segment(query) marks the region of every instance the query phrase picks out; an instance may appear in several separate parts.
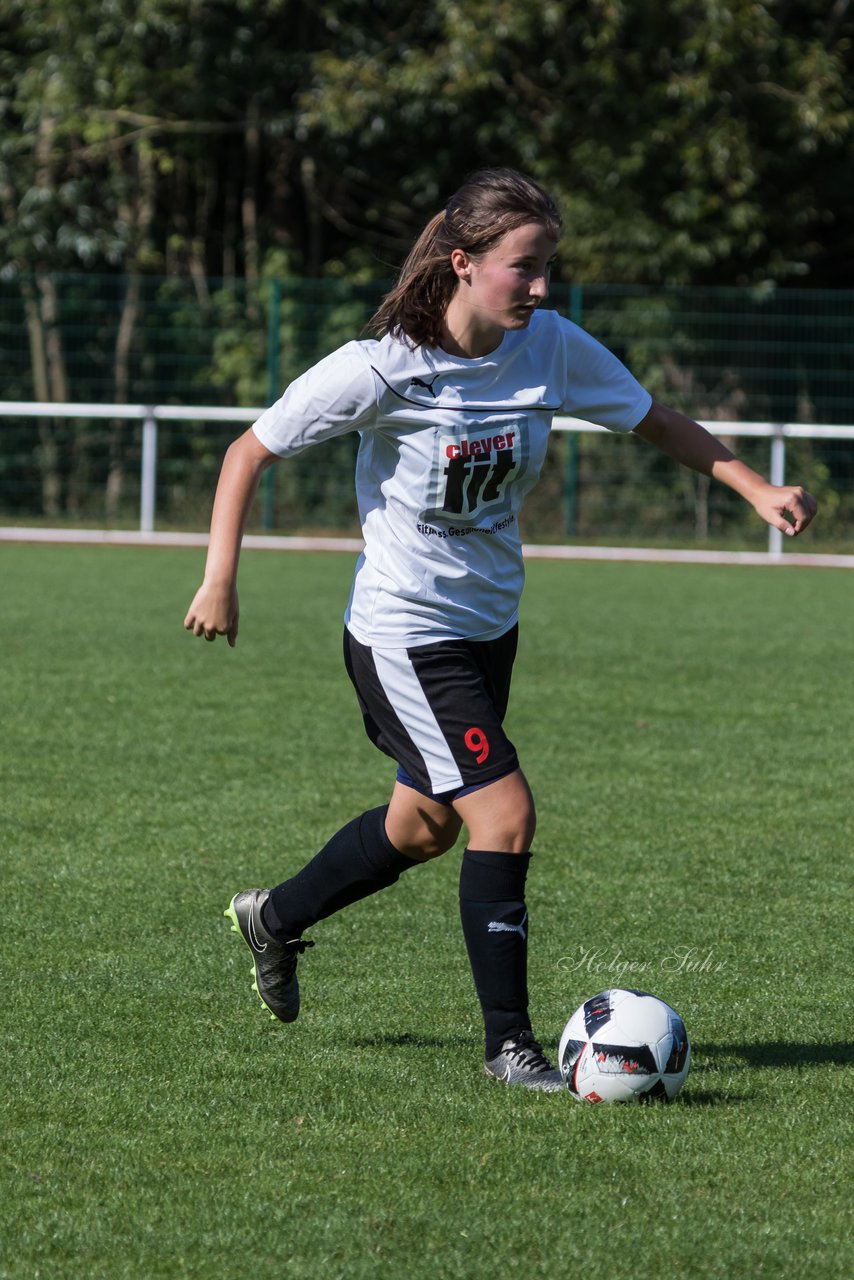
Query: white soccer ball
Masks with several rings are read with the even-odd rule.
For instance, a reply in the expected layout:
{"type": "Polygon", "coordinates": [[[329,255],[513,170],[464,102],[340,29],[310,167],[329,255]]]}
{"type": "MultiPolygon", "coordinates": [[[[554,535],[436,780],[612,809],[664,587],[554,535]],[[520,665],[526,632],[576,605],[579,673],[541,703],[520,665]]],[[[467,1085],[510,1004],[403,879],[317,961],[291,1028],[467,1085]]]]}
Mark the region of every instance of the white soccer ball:
{"type": "Polygon", "coordinates": [[[564,1028],[559,1045],[559,1067],[565,1083],[574,1097],[592,1103],[660,1100],[668,1103],[678,1094],[688,1074],[691,1055],[690,1043],[682,1020],[672,1007],[651,994],[634,990],[610,989],[585,1001],[574,1013],[564,1028]]]}

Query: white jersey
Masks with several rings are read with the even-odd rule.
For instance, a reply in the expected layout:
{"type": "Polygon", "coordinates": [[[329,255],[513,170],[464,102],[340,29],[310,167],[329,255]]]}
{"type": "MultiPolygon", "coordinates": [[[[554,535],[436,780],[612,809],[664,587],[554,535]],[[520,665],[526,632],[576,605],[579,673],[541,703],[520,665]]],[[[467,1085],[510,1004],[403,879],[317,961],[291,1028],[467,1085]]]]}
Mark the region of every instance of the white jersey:
{"type": "Polygon", "coordinates": [[[553,416],[562,412],[622,433],[634,429],[647,413],[652,398],[614,355],[577,326],[552,311],[536,312],[526,330],[506,332],[499,346],[487,356],[467,360],[424,345],[413,350],[395,338],[350,342],[298,377],[253,426],[259,441],[272,452],[285,458],[346,431],[357,430],[361,438],[356,468],[356,489],[365,547],[357,566],[345,622],[358,641],[379,648],[410,647],[448,638],[493,639],[516,623],[524,577],[518,519],[523,499],[540,476],[553,416]]]}

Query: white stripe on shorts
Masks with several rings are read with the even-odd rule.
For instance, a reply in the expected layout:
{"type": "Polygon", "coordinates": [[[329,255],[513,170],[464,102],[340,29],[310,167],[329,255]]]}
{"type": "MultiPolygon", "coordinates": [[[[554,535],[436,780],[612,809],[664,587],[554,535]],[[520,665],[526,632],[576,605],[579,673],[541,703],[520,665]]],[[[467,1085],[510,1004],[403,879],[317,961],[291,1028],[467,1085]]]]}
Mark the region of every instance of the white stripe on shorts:
{"type": "Polygon", "coordinates": [[[378,678],[393,708],[423,759],[430,781],[431,790],[438,794],[461,787],[463,780],[448,744],[431,709],[406,649],[383,649],[371,648],[378,678]]]}

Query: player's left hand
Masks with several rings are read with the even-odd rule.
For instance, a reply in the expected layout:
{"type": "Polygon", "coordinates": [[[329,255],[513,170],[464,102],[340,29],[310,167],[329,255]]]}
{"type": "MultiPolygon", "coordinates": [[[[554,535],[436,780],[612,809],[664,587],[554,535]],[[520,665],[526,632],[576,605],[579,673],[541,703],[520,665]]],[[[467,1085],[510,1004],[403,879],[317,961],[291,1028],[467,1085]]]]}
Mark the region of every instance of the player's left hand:
{"type": "Polygon", "coordinates": [[[789,536],[795,536],[800,533],[809,525],[816,513],[818,505],[815,498],[800,486],[775,486],[768,484],[753,504],[757,512],[766,522],[789,536]]]}

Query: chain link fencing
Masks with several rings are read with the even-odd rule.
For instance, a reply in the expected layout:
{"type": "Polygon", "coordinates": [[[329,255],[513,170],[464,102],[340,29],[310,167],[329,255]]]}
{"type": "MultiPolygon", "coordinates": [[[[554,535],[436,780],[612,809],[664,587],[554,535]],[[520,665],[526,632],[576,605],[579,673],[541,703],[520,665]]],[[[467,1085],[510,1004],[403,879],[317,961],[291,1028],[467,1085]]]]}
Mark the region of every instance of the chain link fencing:
{"type": "MultiPolygon", "coordinates": [[[[386,286],[345,280],[270,279],[253,295],[242,283],[184,278],[66,275],[0,281],[0,400],[85,405],[242,406],[269,404],[292,378],[340,344],[361,335],[386,286]]],[[[854,424],[854,290],[760,289],[556,285],[549,302],[609,346],[656,397],[712,425],[738,422],[854,424]]],[[[522,532],[527,541],[762,548],[766,531],[734,494],[676,466],[632,437],[555,432],[541,483],[528,499],[522,532]]],[[[138,527],[143,418],[64,416],[28,418],[3,411],[0,427],[0,523],[125,528],[138,527]]],[[[341,437],[272,471],[253,514],[252,528],[286,533],[357,533],[352,477],[357,436],[341,437]]],[[[205,529],[222,454],[241,425],[207,420],[200,418],[162,424],[158,439],[155,506],[158,529],[205,529]]],[[[834,432],[787,441],[786,475],[813,490],[823,506],[812,540],[822,549],[849,551],[854,547],[854,442],[834,432]]],[[[733,445],[746,462],[769,473],[769,440],[740,437],[733,445]]]]}

